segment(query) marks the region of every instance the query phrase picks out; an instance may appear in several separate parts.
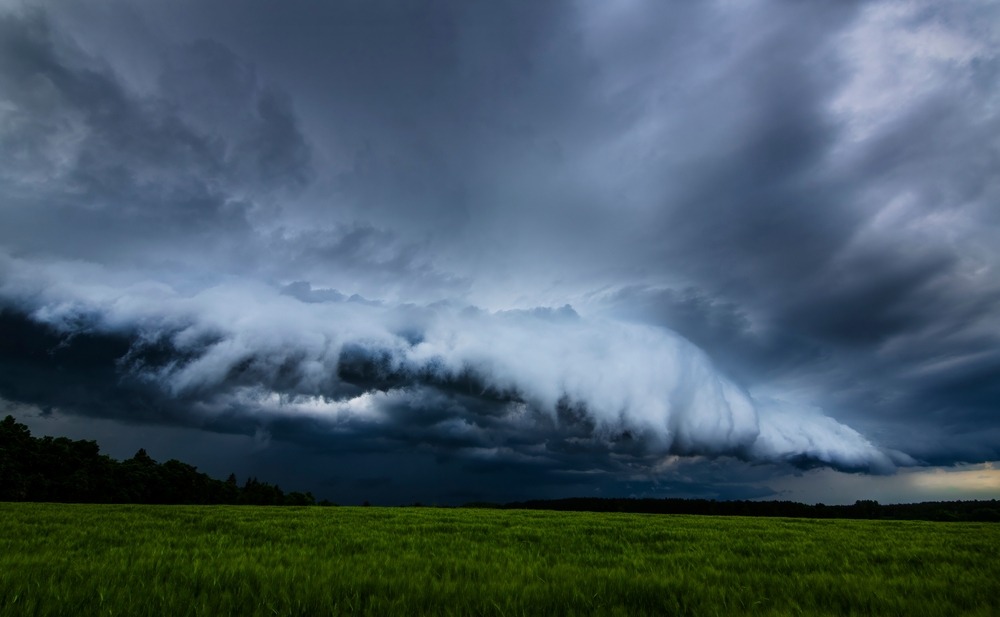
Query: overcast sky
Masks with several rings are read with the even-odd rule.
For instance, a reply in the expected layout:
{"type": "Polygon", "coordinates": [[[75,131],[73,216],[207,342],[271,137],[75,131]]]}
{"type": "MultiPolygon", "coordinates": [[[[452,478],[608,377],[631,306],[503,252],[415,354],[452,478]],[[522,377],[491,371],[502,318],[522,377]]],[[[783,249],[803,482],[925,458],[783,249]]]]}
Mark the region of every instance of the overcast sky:
{"type": "Polygon", "coordinates": [[[437,503],[592,495],[787,499],[838,502],[1000,497],[1000,305],[1000,4],[989,0],[879,2],[655,1],[590,2],[36,1],[0,0],[0,406],[40,433],[95,439],[118,458],[145,446],[156,459],[179,458],[219,477],[235,471],[344,503],[437,503]]]}

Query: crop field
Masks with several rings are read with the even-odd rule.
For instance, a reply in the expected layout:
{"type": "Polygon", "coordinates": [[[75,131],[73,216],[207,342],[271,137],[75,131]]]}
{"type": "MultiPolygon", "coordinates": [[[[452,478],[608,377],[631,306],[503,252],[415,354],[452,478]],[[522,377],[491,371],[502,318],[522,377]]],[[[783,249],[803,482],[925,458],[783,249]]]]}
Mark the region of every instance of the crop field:
{"type": "Polygon", "coordinates": [[[1000,615],[1000,524],[783,519],[418,508],[284,508],[241,506],[113,506],[0,503],[0,616],[61,615],[491,615],[1000,615]]]}

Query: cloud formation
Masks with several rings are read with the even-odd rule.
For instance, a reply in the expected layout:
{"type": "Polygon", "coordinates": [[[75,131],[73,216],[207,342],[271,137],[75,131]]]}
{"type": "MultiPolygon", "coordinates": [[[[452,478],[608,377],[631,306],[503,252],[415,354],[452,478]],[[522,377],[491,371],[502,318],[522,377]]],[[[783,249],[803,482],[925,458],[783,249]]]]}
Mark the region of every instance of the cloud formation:
{"type": "Polygon", "coordinates": [[[729,455],[751,460],[804,462],[852,469],[891,470],[891,460],[857,432],[819,414],[782,413],[775,408],[760,410],[747,392],[719,373],[702,350],[667,329],[579,316],[571,307],[493,312],[453,305],[388,305],[300,284],[290,286],[298,296],[239,279],[186,296],[163,284],[110,282],[106,271],[57,262],[41,269],[9,258],[2,263],[5,282],[0,291],[15,307],[72,349],[74,335],[83,332],[128,343],[105,356],[110,379],[125,380],[178,408],[187,404],[209,415],[237,410],[247,414],[284,415],[301,414],[361,433],[412,435],[413,442],[450,443],[473,447],[529,448],[543,458],[552,438],[610,450],[618,442],[633,442],[639,455],[729,455]]]}
{"type": "MultiPolygon", "coordinates": [[[[276,11],[271,3],[83,4],[54,1],[0,7],[0,304],[5,333],[1,398],[91,416],[269,437],[297,447],[402,457],[425,451],[438,458],[548,482],[560,474],[662,477],[674,455],[709,469],[715,460],[767,463],[776,474],[813,466],[888,474],[900,465],[972,463],[999,459],[1000,257],[995,241],[1000,223],[997,8],[988,2],[854,2],[805,7],[765,1],[687,5],[547,3],[290,4],[276,11]]],[[[733,481],[762,482],[754,466],[726,467],[733,481]]],[[[369,477],[392,477],[384,466],[369,477]]]]}

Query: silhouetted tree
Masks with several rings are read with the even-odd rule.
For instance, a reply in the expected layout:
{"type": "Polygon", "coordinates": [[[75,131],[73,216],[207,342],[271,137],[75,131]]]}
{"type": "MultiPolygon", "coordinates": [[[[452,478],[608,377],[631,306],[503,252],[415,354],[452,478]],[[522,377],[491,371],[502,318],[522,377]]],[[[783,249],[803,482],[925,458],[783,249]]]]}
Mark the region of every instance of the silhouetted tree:
{"type": "Polygon", "coordinates": [[[33,438],[27,427],[9,415],[0,422],[0,500],[109,503],[202,504],[315,505],[315,499],[311,493],[292,493],[286,496],[281,489],[253,478],[241,489],[233,473],[225,482],[210,477],[190,465],[174,459],[160,465],[142,448],[131,459],[120,462],[100,453],[98,444],[93,441],[75,441],[64,438],[33,438]]]}

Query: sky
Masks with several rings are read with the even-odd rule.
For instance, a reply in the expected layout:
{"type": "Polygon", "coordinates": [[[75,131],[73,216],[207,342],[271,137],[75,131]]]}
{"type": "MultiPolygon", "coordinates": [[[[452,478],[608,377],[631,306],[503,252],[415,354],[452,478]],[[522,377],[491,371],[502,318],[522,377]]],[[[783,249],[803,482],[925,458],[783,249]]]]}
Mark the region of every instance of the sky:
{"type": "Polygon", "coordinates": [[[990,0],[613,2],[311,1],[0,0],[0,406],[38,433],[98,440],[106,454],[127,459],[141,446],[160,461],[175,457],[217,477],[251,475],[341,503],[457,503],[580,496],[781,499],[833,503],[1000,498],[1000,264],[1000,4],[990,0]]]}

